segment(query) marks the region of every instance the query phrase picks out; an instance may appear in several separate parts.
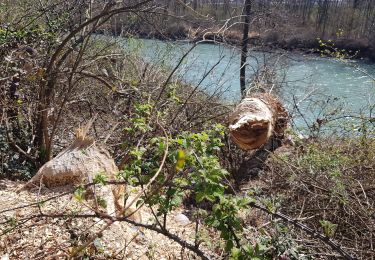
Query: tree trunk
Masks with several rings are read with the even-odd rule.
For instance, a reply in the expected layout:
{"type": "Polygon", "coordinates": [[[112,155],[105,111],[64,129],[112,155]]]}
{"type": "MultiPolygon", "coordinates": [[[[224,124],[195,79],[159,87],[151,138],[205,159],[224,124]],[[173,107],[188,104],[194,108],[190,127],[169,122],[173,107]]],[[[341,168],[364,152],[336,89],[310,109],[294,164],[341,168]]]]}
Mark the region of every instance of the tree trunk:
{"type": "Polygon", "coordinates": [[[276,98],[269,94],[256,94],[249,97],[245,97],[235,109],[229,117],[229,129],[232,140],[243,150],[251,150],[259,148],[268,142],[271,136],[281,139],[283,138],[284,131],[286,128],[288,120],[288,114],[280,102],[276,98]]]}
{"type": "Polygon", "coordinates": [[[248,46],[249,36],[248,38],[250,19],[251,5],[252,1],[250,0],[246,0],[245,3],[243,15],[244,15],[243,39],[242,42],[241,60],[240,75],[240,83],[241,95],[244,96],[246,88],[246,82],[245,73],[246,67],[245,65],[248,51],[247,44],[248,46]]]}

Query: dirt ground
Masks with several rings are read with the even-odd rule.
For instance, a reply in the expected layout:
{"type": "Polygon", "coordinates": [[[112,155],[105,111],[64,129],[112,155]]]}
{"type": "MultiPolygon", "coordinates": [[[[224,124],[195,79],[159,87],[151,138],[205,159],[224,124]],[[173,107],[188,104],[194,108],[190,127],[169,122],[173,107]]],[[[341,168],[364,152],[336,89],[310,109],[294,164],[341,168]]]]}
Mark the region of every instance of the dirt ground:
{"type": "MultiPolygon", "coordinates": [[[[44,214],[71,214],[75,212],[82,214],[94,213],[80,203],[70,194],[40,204],[40,209],[37,202],[66,192],[66,188],[59,188],[52,190],[45,188],[29,191],[15,192],[25,183],[5,180],[0,180],[0,230],[1,234],[0,245],[0,260],[15,259],[67,259],[81,246],[87,243],[91,237],[99,236],[85,249],[78,255],[77,259],[199,259],[196,255],[183,248],[177,243],[162,235],[150,230],[136,228],[126,223],[115,223],[101,233],[100,231],[106,225],[105,221],[95,218],[78,219],[69,217],[61,218],[51,218],[31,217],[39,214],[41,209],[44,214]],[[33,203],[33,206],[22,207],[33,203]]],[[[178,209],[171,213],[167,221],[168,230],[194,245],[195,231],[195,223],[187,218],[189,214],[182,209],[178,209]]],[[[145,209],[141,212],[143,224],[152,224],[154,220],[150,212],[145,209]]],[[[202,244],[202,249],[209,256],[207,248],[202,244]]],[[[217,251],[218,255],[212,257],[219,260],[221,252],[217,251]]]]}

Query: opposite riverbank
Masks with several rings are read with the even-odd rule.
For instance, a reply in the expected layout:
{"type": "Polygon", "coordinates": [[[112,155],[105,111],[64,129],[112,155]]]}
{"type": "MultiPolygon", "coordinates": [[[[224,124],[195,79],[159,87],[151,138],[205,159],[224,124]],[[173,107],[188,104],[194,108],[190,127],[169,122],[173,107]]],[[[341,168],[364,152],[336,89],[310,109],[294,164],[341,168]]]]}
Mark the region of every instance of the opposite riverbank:
{"type": "MultiPolygon", "coordinates": [[[[317,33],[312,30],[301,28],[292,28],[292,32],[286,31],[285,28],[265,30],[264,31],[258,30],[250,31],[249,36],[249,45],[261,51],[273,51],[282,50],[310,54],[320,55],[323,53],[328,56],[334,56],[336,52],[345,53],[345,58],[354,59],[363,59],[371,62],[375,62],[375,45],[368,39],[353,39],[344,35],[320,39],[317,33]]],[[[208,43],[222,43],[234,46],[241,46],[243,34],[239,28],[233,28],[225,30],[221,27],[216,27],[204,26],[194,27],[181,23],[168,23],[156,30],[155,27],[149,26],[143,24],[134,26],[126,30],[128,35],[136,36],[142,38],[148,39],[169,40],[175,41],[180,40],[184,40],[192,42],[196,42],[204,40],[208,43]]],[[[121,35],[124,31],[123,24],[112,24],[109,29],[113,35],[121,35]]]]}

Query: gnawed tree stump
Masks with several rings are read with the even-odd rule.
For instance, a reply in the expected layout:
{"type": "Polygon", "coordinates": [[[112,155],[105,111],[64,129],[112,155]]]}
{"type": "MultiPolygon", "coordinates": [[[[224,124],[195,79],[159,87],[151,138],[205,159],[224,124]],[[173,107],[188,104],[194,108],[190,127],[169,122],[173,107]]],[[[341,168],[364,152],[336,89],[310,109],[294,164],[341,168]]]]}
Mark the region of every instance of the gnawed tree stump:
{"type": "Polygon", "coordinates": [[[259,148],[263,145],[266,144],[272,135],[281,139],[286,128],[288,120],[288,113],[282,105],[276,98],[269,94],[261,93],[246,97],[239,103],[229,117],[229,129],[231,137],[236,144],[243,150],[251,150],[259,148]]]}
{"type": "MultiPolygon", "coordinates": [[[[107,180],[115,180],[115,176],[118,171],[118,168],[107,150],[103,146],[98,146],[92,138],[85,136],[89,126],[83,130],[79,129],[76,134],[76,138],[72,144],[61,152],[54,158],[43,165],[36,174],[21,190],[27,190],[33,187],[43,185],[49,188],[64,186],[75,187],[82,184],[92,183],[97,174],[103,174],[107,176],[107,180]]],[[[107,208],[107,213],[112,214],[121,215],[124,203],[125,185],[105,185],[99,188],[89,188],[87,193],[106,200],[107,208]]]]}
{"type": "Polygon", "coordinates": [[[37,173],[25,186],[25,188],[30,188],[35,185],[44,184],[47,188],[69,185],[75,185],[92,182],[94,176],[99,173],[103,173],[109,177],[112,178],[118,169],[114,161],[103,147],[98,147],[92,138],[76,138],[70,146],[61,152],[54,158],[42,166],[37,173]]]}

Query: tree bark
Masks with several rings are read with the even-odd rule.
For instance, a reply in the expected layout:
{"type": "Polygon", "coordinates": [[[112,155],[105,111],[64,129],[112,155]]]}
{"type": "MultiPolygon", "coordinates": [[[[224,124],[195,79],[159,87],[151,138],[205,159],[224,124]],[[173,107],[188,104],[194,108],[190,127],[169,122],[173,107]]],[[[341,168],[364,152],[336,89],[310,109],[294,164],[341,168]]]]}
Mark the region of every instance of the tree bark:
{"type": "Polygon", "coordinates": [[[246,0],[243,13],[244,17],[243,37],[242,44],[241,58],[240,77],[240,83],[241,95],[244,96],[246,88],[246,81],[245,74],[246,66],[245,66],[248,50],[247,46],[248,44],[249,39],[248,32],[249,34],[250,18],[251,6],[252,0],[246,0]]]}

